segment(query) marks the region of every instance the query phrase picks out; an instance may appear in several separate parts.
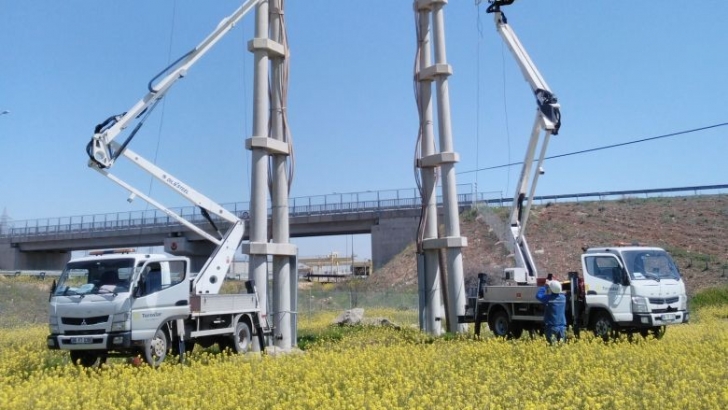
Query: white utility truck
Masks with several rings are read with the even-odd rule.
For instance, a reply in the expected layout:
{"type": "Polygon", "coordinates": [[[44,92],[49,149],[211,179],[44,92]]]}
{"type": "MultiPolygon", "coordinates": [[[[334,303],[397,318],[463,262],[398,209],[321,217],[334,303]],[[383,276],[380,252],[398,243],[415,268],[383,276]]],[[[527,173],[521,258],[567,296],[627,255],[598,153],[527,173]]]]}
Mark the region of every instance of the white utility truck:
{"type": "Polygon", "coordinates": [[[247,293],[227,294],[195,293],[196,283],[205,276],[189,274],[189,258],[135,253],[130,248],[105,252],[97,252],[89,256],[74,259],[68,262],[51,293],[48,348],[69,350],[73,362],[86,366],[92,366],[114,356],[122,357],[141,356],[151,365],[158,366],[170,352],[182,356],[197,344],[208,346],[218,342],[221,350],[228,348],[240,354],[249,350],[254,332],[258,335],[258,342],[263,346],[263,336],[271,330],[263,326],[255,287],[250,281],[246,287],[247,293]]]}
{"type": "MultiPolygon", "coordinates": [[[[622,331],[662,336],[667,325],[687,322],[689,318],[685,285],[673,260],[665,250],[654,247],[632,246],[589,248],[582,256],[582,276],[572,271],[563,285],[567,298],[567,321],[577,333],[584,328],[592,329],[597,335],[605,338],[622,331]]],[[[488,286],[486,274],[480,274],[477,287],[470,292],[465,315],[458,320],[465,323],[474,322],[476,335],[480,333],[481,323],[487,323],[493,333],[499,336],[519,337],[524,330],[537,331],[542,328],[543,306],[535,297],[538,287],[550,278],[540,277],[525,237],[525,230],[539,176],[544,173],[542,166],[550,136],[558,133],[561,122],[560,105],[506,20],[500,7],[511,4],[515,0],[491,0],[487,12],[494,14],[496,27],[517,61],[536,98],[538,107],[529,144],[514,198],[509,221],[509,231],[516,267],[505,269],[504,278],[509,285],[488,286]],[[536,168],[530,178],[541,131],[544,135],[536,168]]]]}
{"type": "MultiPolygon", "coordinates": [[[[130,192],[129,202],[138,196],[159,209],[194,233],[216,245],[209,258],[196,275],[190,273],[190,260],[185,257],[132,253],[128,251],[94,255],[69,261],[51,292],[50,299],[48,348],[69,350],[74,361],[89,367],[109,356],[128,356],[140,354],[153,366],[159,365],[170,351],[180,354],[180,359],[184,359],[184,350],[195,343],[206,345],[217,343],[222,347],[231,347],[238,352],[247,352],[253,335],[257,333],[260,349],[265,348],[264,335],[271,333],[252,282],[246,284],[246,294],[218,294],[244,236],[244,222],[238,216],[201,194],[172,175],[128,148],[129,143],[153,109],[177,80],[185,76],[188,69],[261,0],[248,0],[231,15],[221,21],[214,31],[197,46],[163,71],[150,82],[148,93],[125,113],[113,116],[96,126],[94,134],[87,146],[90,167],[130,192]],[[199,208],[201,214],[211,226],[213,234],[202,228],[200,221],[189,221],[108,171],[121,156],[127,159],[199,208]],[[138,120],[137,125],[122,144],[115,140],[128,125],[138,120]],[[224,233],[217,227],[226,228],[224,233]]],[[[168,238],[164,245],[174,251],[180,238],[168,238]]]]}
{"type": "MultiPolygon", "coordinates": [[[[562,284],[567,300],[566,310],[567,322],[577,335],[582,329],[589,329],[596,335],[605,339],[616,336],[621,332],[629,334],[653,335],[658,338],[663,336],[668,325],[687,323],[689,319],[685,286],[678,270],[669,253],[660,248],[641,246],[616,246],[587,249],[582,256],[582,275],[572,271],[562,284]]],[[[486,274],[480,274],[477,289],[470,294],[463,322],[475,322],[475,334],[480,334],[481,323],[486,323],[495,335],[503,337],[520,337],[524,330],[530,333],[539,332],[543,326],[544,306],[535,298],[538,288],[547,278],[539,279],[537,284],[516,283],[512,286],[487,286],[486,274]]]]}

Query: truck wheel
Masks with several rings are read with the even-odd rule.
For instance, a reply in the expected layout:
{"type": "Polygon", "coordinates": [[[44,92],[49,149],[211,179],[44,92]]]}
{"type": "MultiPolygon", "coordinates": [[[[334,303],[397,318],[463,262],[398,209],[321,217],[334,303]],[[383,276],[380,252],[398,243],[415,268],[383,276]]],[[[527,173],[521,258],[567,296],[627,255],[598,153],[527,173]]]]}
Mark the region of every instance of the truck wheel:
{"type": "Polygon", "coordinates": [[[217,338],[217,342],[219,349],[220,353],[224,353],[226,352],[231,353],[235,351],[234,341],[233,340],[233,336],[220,336],[217,338]]]}
{"type": "Polygon", "coordinates": [[[601,338],[606,341],[613,336],[614,330],[614,325],[611,318],[609,314],[605,312],[598,312],[594,318],[592,322],[592,329],[595,335],[596,336],[601,338]]]}
{"type": "Polygon", "coordinates": [[[240,354],[244,354],[250,349],[252,334],[250,327],[247,323],[241,320],[237,323],[234,335],[233,336],[233,343],[232,347],[236,353],[240,354]]]}
{"type": "Polygon", "coordinates": [[[90,351],[85,351],[71,350],[70,353],[71,359],[74,364],[78,364],[84,367],[93,367],[98,364],[105,362],[105,357],[104,360],[99,360],[100,356],[94,352],[90,351]]]}
{"type": "Polygon", "coordinates": [[[488,321],[491,332],[496,336],[499,337],[507,337],[511,335],[511,325],[508,316],[507,312],[503,310],[497,310],[490,315],[489,322],[488,321]]]}
{"type": "Polygon", "coordinates": [[[146,362],[153,367],[158,367],[166,358],[169,348],[169,341],[165,332],[163,329],[158,329],[153,338],[145,341],[144,344],[144,357],[146,362]]]}

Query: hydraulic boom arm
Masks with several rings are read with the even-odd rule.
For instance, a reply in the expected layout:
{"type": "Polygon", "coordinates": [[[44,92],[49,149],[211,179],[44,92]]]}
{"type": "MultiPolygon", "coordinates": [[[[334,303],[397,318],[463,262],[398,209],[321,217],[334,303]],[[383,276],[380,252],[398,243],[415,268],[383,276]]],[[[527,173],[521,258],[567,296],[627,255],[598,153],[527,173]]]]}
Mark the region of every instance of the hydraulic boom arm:
{"type": "Polygon", "coordinates": [[[213,32],[209,35],[197,46],[165,69],[150,81],[147,94],[123,114],[112,116],[96,126],[93,136],[86,149],[89,157],[89,166],[130,192],[130,201],[137,196],[143,199],[200,236],[218,245],[193,282],[194,294],[217,294],[233,260],[234,255],[244,236],[244,223],[234,214],[184,183],[156,165],[127,148],[128,145],[153,109],[175,82],[186,75],[188,69],[195,63],[228,32],[234,27],[237,22],[262,0],[248,0],[231,15],[221,21],[213,32]],[[183,217],[119,178],[108,171],[120,156],[125,157],[168,187],[200,208],[203,215],[218,233],[218,238],[211,235],[194,223],[187,220],[183,217]],[[231,224],[224,234],[218,231],[211,217],[211,213],[231,224]],[[135,120],[140,120],[122,144],[114,140],[135,120]]]}
{"type": "Polygon", "coordinates": [[[112,116],[96,126],[94,135],[87,147],[87,152],[92,162],[99,168],[107,168],[112,166],[114,161],[122,154],[128,144],[143,124],[144,120],[153,110],[157,104],[177,81],[186,75],[189,68],[193,65],[242,19],[251,9],[263,0],[248,0],[232,14],[220,22],[215,30],[194,48],[181,57],[154,77],[148,84],[148,93],[127,111],[121,114],[112,116]],[[124,142],[120,144],[114,141],[126,127],[139,117],[143,117],[124,142]]]}
{"type": "Polygon", "coordinates": [[[534,93],[538,107],[527,150],[513,202],[510,218],[510,225],[517,267],[520,271],[514,275],[519,282],[534,283],[538,275],[536,266],[529,249],[525,236],[525,230],[539,175],[543,174],[542,164],[551,135],[557,135],[561,124],[560,105],[516,35],[512,28],[508,25],[506,17],[501,10],[501,6],[510,5],[515,0],[489,0],[488,13],[493,13],[497,30],[515,58],[523,75],[534,93]],[[533,167],[535,154],[539,144],[539,138],[543,130],[544,134],[537,165],[534,172],[533,167]],[[523,202],[527,199],[525,209],[523,202]]]}

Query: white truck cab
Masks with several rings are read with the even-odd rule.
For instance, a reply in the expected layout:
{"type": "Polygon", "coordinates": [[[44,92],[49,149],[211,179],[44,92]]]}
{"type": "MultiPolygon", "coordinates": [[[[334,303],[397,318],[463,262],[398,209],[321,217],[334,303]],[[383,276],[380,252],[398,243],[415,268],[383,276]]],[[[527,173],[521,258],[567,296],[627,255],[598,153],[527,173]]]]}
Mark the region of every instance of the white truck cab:
{"type": "Polygon", "coordinates": [[[67,263],[57,283],[52,288],[50,298],[48,348],[70,351],[72,361],[87,366],[93,366],[109,357],[125,357],[140,355],[151,365],[158,366],[170,352],[182,355],[185,350],[191,350],[196,343],[206,347],[216,342],[222,350],[228,347],[238,353],[244,353],[250,348],[253,334],[257,334],[259,346],[264,346],[263,335],[271,330],[262,328],[258,298],[253,283],[249,282],[247,293],[233,294],[196,294],[192,292],[195,277],[189,273],[189,260],[185,257],[171,257],[166,255],[132,253],[134,250],[99,251],[91,256],[74,259],[67,263]]]}
{"type": "Polygon", "coordinates": [[[610,327],[614,322],[621,328],[650,329],[663,329],[667,325],[688,322],[689,316],[685,284],[676,265],[668,252],[661,248],[637,246],[618,246],[612,247],[589,248],[582,256],[582,267],[585,292],[586,305],[592,313],[586,312],[595,321],[603,320],[601,325],[610,327]],[[605,313],[597,314],[595,312],[610,312],[609,318],[605,313]]]}
{"type": "Polygon", "coordinates": [[[48,346],[52,348],[71,350],[73,360],[92,361],[85,352],[94,350],[131,352],[143,349],[143,341],[151,339],[164,322],[188,317],[190,313],[190,290],[187,258],[162,255],[129,253],[134,250],[117,250],[72,260],[65,267],[50,297],[48,346]]]}

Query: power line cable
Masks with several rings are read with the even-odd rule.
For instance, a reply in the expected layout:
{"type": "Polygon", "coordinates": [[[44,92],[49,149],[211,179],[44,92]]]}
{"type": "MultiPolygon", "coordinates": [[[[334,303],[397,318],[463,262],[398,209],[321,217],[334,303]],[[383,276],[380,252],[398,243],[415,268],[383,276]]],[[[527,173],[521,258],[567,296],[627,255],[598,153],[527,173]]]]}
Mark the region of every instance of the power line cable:
{"type": "MultiPolygon", "coordinates": [[[[626,142],[588,149],[550,156],[543,158],[546,160],[559,158],[581,154],[603,150],[644,142],[676,136],[689,134],[719,127],[728,126],[728,122],[724,122],[707,126],[665,134],[653,137],[645,138],[626,142]]],[[[522,160],[521,162],[517,162],[482,168],[473,170],[457,172],[457,174],[464,174],[482,171],[498,169],[523,164],[522,160]]]]}

